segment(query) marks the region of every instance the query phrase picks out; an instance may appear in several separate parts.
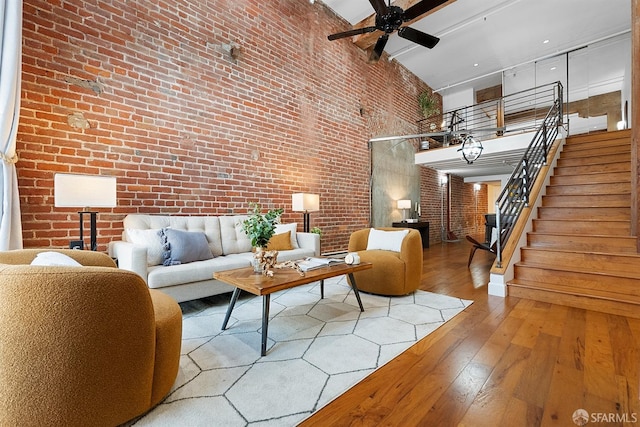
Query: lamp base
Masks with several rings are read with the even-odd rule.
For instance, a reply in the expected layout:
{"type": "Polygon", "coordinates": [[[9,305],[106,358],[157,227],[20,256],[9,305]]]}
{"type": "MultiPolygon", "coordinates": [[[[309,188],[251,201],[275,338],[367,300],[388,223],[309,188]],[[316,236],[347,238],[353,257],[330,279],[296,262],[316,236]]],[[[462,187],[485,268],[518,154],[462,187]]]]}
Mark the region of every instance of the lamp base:
{"type": "Polygon", "coordinates": [[[84,218],[84,214],[90,214],[90,250],[97,251],[97,243],[96,220],[97,212],[93,211],[81,211],[77,213],[79,213],[80,219],[80,241],[82,241],[81,250],[84,246],[83,233],[84,218]]]}

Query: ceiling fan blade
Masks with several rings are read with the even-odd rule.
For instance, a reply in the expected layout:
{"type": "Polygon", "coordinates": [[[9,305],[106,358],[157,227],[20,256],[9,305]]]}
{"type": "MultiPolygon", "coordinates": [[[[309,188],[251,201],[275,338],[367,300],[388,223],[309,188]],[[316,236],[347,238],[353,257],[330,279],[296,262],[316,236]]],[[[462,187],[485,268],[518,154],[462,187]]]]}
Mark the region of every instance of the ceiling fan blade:
{"type": "Polygon", "coordinates": [[[374,48],[371,53],[369,58],[370,62],[377,62],[381,56],[387,43],[389,36],[389,35],[385,33],[379,37],[377,42],[374,48]]]}
{"type": "Polygon", "coordinates": [[[372,6],[376,13],[377,14],[379,14],[383,15],[387,13],[388,9],[388,8],[384,0],[369,0],[372,6]]]}
{"type": "Polygon", "coordinates": [[[398,35],[401,37],[428,48],[431,49],[436,46],[440,39],[436,37],[418,30],[414,29],[410,27],[403,27],[398,30],[398,35]]]}
{"type": "Polygon", "coordinates": [[[361,28],[353,29],[351,30],[334,34],[328,36],[328,40],[332,41],[338,39],[362,34],[372,32],[376,30],[376,27],[365,27],[361,28]]]}
{"type": "Polygon", "coordinates": [[[422,1],[409,8],[403,12],[403,18],[404,22],[412,20],[425,13],[447,2],[449,0],[422,0],[422,1]]]}

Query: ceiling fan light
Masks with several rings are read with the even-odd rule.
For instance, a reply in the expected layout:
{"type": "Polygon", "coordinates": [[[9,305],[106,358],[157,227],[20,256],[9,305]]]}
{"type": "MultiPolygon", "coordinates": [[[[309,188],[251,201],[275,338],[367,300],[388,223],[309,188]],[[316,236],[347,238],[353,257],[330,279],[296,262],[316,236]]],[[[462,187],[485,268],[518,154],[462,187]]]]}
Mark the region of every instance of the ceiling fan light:
{"type": "Polygon", "coordinates": [[[480,141],[474,138],[469,134],[464,140],[461,148],[457,151],[461,151],[463,157],[469,165],[471,164],[480,157],[483,147],[480,141]]]}

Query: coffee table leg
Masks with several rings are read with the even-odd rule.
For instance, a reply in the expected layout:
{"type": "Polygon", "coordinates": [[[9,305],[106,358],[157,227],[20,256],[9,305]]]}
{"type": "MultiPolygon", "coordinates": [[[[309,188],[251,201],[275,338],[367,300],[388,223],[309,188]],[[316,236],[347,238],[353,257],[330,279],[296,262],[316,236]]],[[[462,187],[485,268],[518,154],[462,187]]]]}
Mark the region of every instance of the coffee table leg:
{"type": "Polygon", "coordinates": [[[321,299],[324,299],[324,280],[323,278],[320,282],[321,294],[321,299]]]}
{"type": "Polygon", "coordinates": [[[231,298],[222,326],[221,330],[225,330],[232,311],[239,296],[240,292],[240,288],[235,288],[232,294],[231,298]]]}
{"type": "Polygon", "coordinates": [[[353,290],[359,305],[361,312],[364,312],[364,309],[361,300],[358,288],[357,287],[355,278],[353,274],[354,273],[348,273],[349,276],[351,284],[353,290]]]}
{"type": "Polygon", "coordinates": [[[261,356],[265,356],[266,354],[267,339],[268,329],[268,323],[270,300],[270,294],[265,294],[267,295],[263,295],[263,307],[262,330],[261,352],[261,356]]]}

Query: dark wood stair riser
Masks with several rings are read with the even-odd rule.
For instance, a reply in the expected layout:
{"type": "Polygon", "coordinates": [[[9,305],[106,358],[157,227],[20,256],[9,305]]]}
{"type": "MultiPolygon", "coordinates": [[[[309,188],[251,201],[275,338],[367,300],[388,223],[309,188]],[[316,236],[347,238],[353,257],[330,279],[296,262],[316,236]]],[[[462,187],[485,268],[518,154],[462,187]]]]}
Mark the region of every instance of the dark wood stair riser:
{"type": "Polygon", "coordinates": [[[551,220],[533,219],[533,230],[537,232],[556,233],[589,234],[595,231],[599,234],[606,234],[618,236],[629,236],[630,232],[630,221],[613,221],[609,220],[601,221],[585,220],[581,221],[569,220],[551,220]]]}
{"type": "Polygon", "coordinates": [[[522,249],[522,255],[521,262],[523,263],[542,267],[547,266],[551,268],[561,270],[566,268],[578,271],[588,271],[604,273],[614,273],[623,276],[631,276],[640,278],[640,257],[636,254],[613,254],[593,252],[575,252],[559,250],[538,249],[538,248],[527,247],[522,249]]]}
{"type": "Polygon", "coordinates": [[[569,219],[573,220],[590,219],[630,220],[631,213],[629,208],[613,207],[599,207],[577,208],[571,207],[567,208],[563,207],[540,207],[538,210],[538,218],[543,219],[569,219]]]}
{"type": "MultiPolygon", "coordinates": [[[[563,185],[551,185],[547,187],[546,195],[583,195],[606,194],[630,194],[631,186],[629,182],[616,182],[614,183],[595,183],[585,184],[563,185]]],[[[629,207],[630,205],[630,197],[629,199],[629,207]]]]}
{"type": "Polygon", "coordinates": [[[600,173],[623,172],[630,173],[630,162],[619,162],[617,163],[609,163],[601,165],[568,166],[562,167],[561,168],[557,167],[553,170],[555,175],[576,175],[592,173],[600,173]]]}
{"type": "Polygon", "coordinates": [[[573,159],[594,156],[608,155],[624,153],[630,153],[628,141],[625,145],[605,145],[590,147],[591,148],[584,147],[565,145],[561,155],[563,160],[573,159]]]}
{"type": "Polygon", "coordinates": [[[634,254],[637,253],[636,242],[635,238],[624,236],[598,235],[555,234],[537,233],[533,232],[528,234],[527,238],[529,247],[536,248],[542,248],[597,252],[626,253],[634,254]]]}
{"type": "Polygon", "coordinates": [[[600,165],[612,163],[626,162],[630,162],[631,158],[630,151],[625,153],[621,153],[601,155],[596,155],[574,158],[560,158],[557,163],[558,168],[578,166],[589,165],[600,165]]]}
{"type": "Polygon", "coordinates": [[[586,294],[592,291],[599,294],[610,293],[612,296],[616,294],[629,295],[629,299],[637,299],[640,303],[640,278],[633,278],[623,277],[613,274],[601,274],[582,271],[571,271],[555,269],[549,269],[521,264],[516,264],[515,269],[519,277],[515,280],[523,284],[549,291],[555,288],[562,289],[574,289],[574,292],[586,294]]]}
{"type": "Polygon", "coordinates": [[[622,194],[615,194],[609,193],[601,194],[597,192],[595,197],[593,194],[565,194],[545,195],[542,199],[542,206],[547,207],[625,207],[630,209],[630,193],[622,194]]]}
{"type": "Polygon", "coordinates": [[[630,172],[626,171],[621,172],[603,173],[575,174],[577,175],[560,175],[562,176],[555,175],[550,178],[550,186],[561,185],[595,184],[614,183],[630,183],[630,172]]]}

